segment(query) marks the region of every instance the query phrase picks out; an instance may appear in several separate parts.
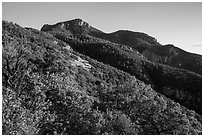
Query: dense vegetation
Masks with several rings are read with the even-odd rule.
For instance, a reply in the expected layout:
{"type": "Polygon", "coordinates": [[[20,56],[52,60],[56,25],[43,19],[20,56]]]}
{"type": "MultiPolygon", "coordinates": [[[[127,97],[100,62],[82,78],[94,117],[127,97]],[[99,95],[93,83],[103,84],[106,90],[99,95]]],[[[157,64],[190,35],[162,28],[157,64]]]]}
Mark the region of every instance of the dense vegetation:
{"type": "Polygon", "coordinates": [[[202,95],[201,97],[202,89],[202,77],[195,73],[188,71],[160,64],[156,64],[149,61],[144,58],[141,54],[134,50],[124,45],[120,45],[116,44],[110,42],[85,35],[76,36],[76,37],[71,36],[67,36],[67,35],[61,32],[51,31],[51,33],[57,38],[62,40],[67,43],[75,50],[81,53],[89,56],[99,61],[112,66],[129,73],[135,76],[139,79],[143,81],[147,84],[151,84],[156,91],[161,93],[180,103],[185,106],[196,111],[201,114],[202,112],[202,95]]]}
{"type": "MultiPolygon", "coordinates": [[[[202,117],[194,111],[188,109],[157,92],[150,86],[127,73],[99,62],[74,50],[66,43],[55,37],[50,33],[44,32],[29,28],[23,28],[18,25],[9,22],[3,21],[2,28],[2,84],[2,94],[3,100],[2,105],[2,133],[8,135],[36,134],[45,135],[51,134],[64,135],[80,135],[95,134],[95,135],[138,134],[202,134],[202,117]]],[[[73,42],[81,46],[78,42],[80,38],[72,38],[73,42]]],[[[94,39],[97,41],[100,39],[94,39]]]]}

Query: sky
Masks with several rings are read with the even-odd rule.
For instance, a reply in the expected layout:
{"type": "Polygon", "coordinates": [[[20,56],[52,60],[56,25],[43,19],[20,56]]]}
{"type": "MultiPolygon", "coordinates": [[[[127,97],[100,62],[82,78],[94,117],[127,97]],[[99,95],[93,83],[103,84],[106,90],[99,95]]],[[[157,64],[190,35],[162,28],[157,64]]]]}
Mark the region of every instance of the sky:
{"type": "Polygon", "coordinates": [[[163,3],[155,2],[144,2],[146,3],[138,2],[117,2],[109,3],[100,2],[94,3],[88,2],[84,3],[80,2],[75,3],[71,2],[56,2],[44,3],[40,2],[36,3],[25,3],[20,2],[16,3],[6,2],[2,2],[2,16],[3,20],[11,21],[16,23],[24,27],[30,27],[34,28],[39,29],[45,24],[54,24],[58,22],[65,21],[77,18],[80,18],[88,23],[92,26],[104,32],[109,33],[119,30],[129,30],[137,32],[143,32],[147,34],[156,38],[158,42],[164,45],[167,44],[172,44],[176,46],[185,50],[193,53],[202,54],[202,2],[179,2],[181,3],[175,2],[174,3],[168,2],[163,3]]]}

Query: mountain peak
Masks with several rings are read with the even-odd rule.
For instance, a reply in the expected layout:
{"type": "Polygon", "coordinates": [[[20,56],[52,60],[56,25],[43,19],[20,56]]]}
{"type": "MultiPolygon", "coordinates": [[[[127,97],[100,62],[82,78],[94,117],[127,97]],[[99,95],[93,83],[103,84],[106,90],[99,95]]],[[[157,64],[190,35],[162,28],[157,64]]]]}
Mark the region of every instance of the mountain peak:
{"type": "Polygon", "coordinates": [[[84,26],[90,28],[90,25],[86,22],[81,19],[81,18],[78,18],[64,22],[66,24],[71,24],[77,26],[84,26]]]}
{"type": "Polygon", "coordinates": [[[80,18],[76,18],[76,19],[69,20],[67,21],[59,22],[53,25],[51,25],[45,24],[41,29],[41,31],[44,31],[63,30],[73,34],[73,35],[78,34],[89,34],[93,32],[100,32],[101,34],[101,31],[91,26],[86,22],[80,18]]]}

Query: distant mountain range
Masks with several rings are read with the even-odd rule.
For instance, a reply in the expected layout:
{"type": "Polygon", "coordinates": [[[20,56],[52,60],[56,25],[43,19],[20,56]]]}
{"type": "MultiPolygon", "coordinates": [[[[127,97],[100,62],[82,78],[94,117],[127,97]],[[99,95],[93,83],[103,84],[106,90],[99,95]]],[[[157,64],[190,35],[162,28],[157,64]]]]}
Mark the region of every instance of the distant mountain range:
{"type": "Polygon", "coordinates": [[[181,134],[192,135],[202,134],[202,59],[201,55],[189,53],[172,45],[162,45],[154,38],[144,33],[121,30],[108,34],[91,26],[86,22],[80,19],[75,19],[69,21],[61,22],[51,25],[46,24],[39,30],[32,28],[24,28],[16,24],[5,21],[2,22],[2,117],[2,134],[6,134],[69,135],[144,135],[166,135],[172,134],[177,135],[181,134]]]}

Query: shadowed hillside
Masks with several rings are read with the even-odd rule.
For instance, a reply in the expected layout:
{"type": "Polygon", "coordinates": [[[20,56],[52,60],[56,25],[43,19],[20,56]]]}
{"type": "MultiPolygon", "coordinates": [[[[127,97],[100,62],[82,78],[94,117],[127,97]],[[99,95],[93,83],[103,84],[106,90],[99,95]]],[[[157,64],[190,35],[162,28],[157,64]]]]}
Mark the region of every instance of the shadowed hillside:
{"type": "Polygon", "coordinates": [[[202,74],[202,59],[201,55],[194,54],[187,52],[172,45],[162,45],[158,43],[156,39],[144,33],[139,32],[135,32],[124,30],[119,30],[119,31],[108,34],[96,29],[92,27],[87,23],[80,19],[70,20],[72,21],[61,22],[54,25],[44,25],[41,30],[44,31],[61,31],[73,36],[82,34],[85,35],[87,34],[95,37],[105,39],[115,43],[122,44],[129,46],[136,50],[144,56],[144,57],[153,62],[164,64],[175,67],[184,69],[200,74],[202,74]]]}

